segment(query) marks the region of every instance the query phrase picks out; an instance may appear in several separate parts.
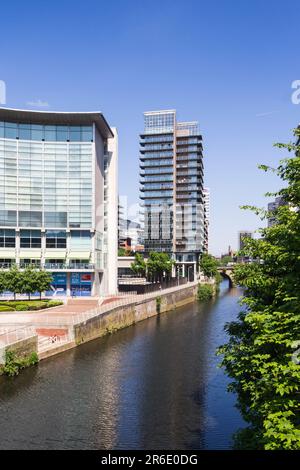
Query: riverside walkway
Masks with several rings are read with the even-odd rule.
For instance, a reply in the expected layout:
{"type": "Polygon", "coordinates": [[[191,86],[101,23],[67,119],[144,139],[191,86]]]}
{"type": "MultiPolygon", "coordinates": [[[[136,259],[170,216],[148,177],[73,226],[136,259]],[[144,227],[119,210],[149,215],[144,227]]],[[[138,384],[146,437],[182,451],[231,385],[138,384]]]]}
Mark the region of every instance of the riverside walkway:
{"type": "Polygon", "coordinates": [[[75,346],[73,334],[73,329],[74,325],[81,323],[91,318],[114,309],[121,306],[126,306],[147,300],[153,299],[157,297],[162,293],[166,294],[197,285],[198,281],[194,281],[186,284],[145,294],[133,294],[127,293],[124,295],[107,297],[101,299],[91,298],[93,299],[70,298],[66,304],[56,307],[35,311],[22,312],[0,313],[0,343],[8,345],[11,337],[10,331],[22,330],[22,337],[27,330],[31,336],[33,331],[38,337],[38,352],[41,359],[53,354],[55,349],[64,347],[68,349],[75,346]]]}

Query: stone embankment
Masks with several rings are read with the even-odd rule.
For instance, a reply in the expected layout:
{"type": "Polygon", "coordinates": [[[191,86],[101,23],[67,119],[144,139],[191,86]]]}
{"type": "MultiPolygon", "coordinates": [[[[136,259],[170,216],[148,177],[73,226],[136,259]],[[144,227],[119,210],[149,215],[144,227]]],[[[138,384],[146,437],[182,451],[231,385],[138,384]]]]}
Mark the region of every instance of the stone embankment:
{"type": "MultiPolygon", "coordinates": [[[[5,357],[8,350],[12,351],[23,357],[34,352],[38,353],[39,360],[41,360],[118,330],[129,326],[149,318],[175,309],[195,300],[196,297],[198,282],[191,283],[143,295],[132,295],[114,298],[109,302],[102,302],[101,305],[94,301],[93,308],[88,310],[88,303],[85,311],[79,310],[76,301],[71,300],[67,306],[53,309],[51,313],[41,312],[26,318],[26,328],[20,323],[8,325],[4,329],[0,327],[0,365],[5,363],[5,357]]],[[[14,315],[16,323],[19,318],[14,315]]]]}

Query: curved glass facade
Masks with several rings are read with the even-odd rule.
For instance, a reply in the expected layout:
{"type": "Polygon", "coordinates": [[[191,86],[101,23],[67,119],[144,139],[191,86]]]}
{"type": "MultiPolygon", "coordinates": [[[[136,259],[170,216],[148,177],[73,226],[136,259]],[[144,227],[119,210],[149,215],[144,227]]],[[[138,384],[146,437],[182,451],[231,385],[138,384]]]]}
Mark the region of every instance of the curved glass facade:
{"type": "Polygon", "coordinates": [[[11,227],[79,228],[92,226],[92,158],[93,152],[92,143],[30,142],[21,140],[5,139],[0,139],[0,226],[11,227]]]}
{"type": "Polygon", "coordinates": [[[91,126],[54,125],[35,124],[27,123],[17,123],[0,121],[0,138],[25,140],[46,141],[76,141],[74,142],[82,141],[86,142],[93,141],[93,127],[91,126]]]}

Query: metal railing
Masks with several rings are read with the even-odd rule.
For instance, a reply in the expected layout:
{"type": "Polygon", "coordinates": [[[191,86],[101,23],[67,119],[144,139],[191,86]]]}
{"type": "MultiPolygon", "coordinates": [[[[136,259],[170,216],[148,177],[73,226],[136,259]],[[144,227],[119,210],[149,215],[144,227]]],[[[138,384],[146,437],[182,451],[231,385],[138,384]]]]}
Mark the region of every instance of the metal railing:
{"type": "Polygon", "coordinates": [[[23,340],[32,336],[36,335],[35,329],[32,325],[30,326],[21,326],[17,328],[13,327],[0,327],[0,342],[1,346],[6,346],[10,344],[14,343],[20,340],[23,340]]]}

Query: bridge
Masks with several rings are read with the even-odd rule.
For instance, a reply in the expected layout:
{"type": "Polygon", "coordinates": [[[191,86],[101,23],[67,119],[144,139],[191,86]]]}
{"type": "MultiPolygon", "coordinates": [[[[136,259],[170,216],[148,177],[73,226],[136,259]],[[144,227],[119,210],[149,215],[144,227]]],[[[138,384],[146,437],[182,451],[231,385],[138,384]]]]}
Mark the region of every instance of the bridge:
{"type": "Polygon", "coordinates": [[[223,266],[219,267],[218,266],[218,271],[221,275],[224,278],[229,280],[229,286],[232,287],[235,285],[233,277],[233,267],[231,266],[223,266]]]}

